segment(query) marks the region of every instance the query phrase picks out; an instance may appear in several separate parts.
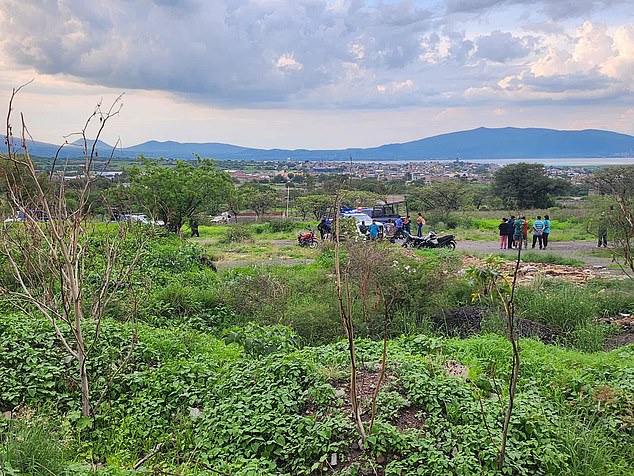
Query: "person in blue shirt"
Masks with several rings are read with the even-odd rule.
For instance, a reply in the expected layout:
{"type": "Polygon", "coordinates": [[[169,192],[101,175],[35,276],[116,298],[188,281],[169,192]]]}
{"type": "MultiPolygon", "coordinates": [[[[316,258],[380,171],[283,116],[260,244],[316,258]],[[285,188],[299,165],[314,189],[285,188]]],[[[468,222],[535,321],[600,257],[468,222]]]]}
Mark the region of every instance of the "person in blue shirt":
{"type": "Polygon", "coordinates": [[[544,250],[547,248],[549,235],[550,233],[551,221],[550,223],[549,215],[545,215],[543,220],[544,226],[542,233],[543,246],[544,250]]]}
{"type": "Polygon", "coordinates": [[[370,239],[374,241],[378,239],[380,228],[378,224],[377,224],[375,220],[372,220],[372,223],[369,227],[369,229],[370,239]]]}
{"type": "Polygon", "coordinates": [[[396,218],[395,223],[396,230],[394,236],[395,238],[399,238],[403,236],[403,220],[400,216],[396,218]]]}
{"type": "Polygon", "coordinates": [[[539,242],[539,250],[543,249],[543,237],[544,223],[541,218],[541,216],[537,216],[536,220],[533,224],[533,237],[532,248],[534,249],[537,242],[539,242]]]}

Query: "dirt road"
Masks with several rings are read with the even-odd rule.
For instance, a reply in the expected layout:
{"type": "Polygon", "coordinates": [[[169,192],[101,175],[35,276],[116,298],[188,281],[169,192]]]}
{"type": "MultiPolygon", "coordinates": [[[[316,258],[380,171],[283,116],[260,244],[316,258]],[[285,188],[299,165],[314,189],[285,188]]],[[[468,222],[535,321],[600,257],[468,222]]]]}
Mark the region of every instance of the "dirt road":
{"type": "MultiPolygon", "coordinates": [[[[572,258],[582,261],[590,266],[602,266],[607,267],[613,264],[611,258],[602,250],[598,250],[595,243],[584,241],[562,241],[558,242],[550,242],[548,246],[547,250],[531,249],[530,243],[527,251],[551,254],[567,258],[572,258]]],[[[507,253],[511,255],[516,253],[516,250],[500,250],[497,242],[471,241],[463,240],[458,242],[457,250],[462,252],[483,254],[490,253],[507,253]]]]}

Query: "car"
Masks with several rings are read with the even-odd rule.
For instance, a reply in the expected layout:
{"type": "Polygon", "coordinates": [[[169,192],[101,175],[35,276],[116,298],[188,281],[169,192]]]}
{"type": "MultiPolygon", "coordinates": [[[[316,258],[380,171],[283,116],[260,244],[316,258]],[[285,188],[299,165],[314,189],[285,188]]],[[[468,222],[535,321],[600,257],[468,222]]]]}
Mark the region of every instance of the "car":
{"type": "Polygon", "coordinates": [[[155,226],[163,226],[164,222],[160,220],[153,220],[149,218],[144,214],[132,213],[134,214],[126,214],[122,215],[122,220],[136,223],[149,224],[155,226]]]}
{"type": "Polygon", "coordinates": [[[227,212],[223,212],[223,213],[217,216],[213,217],[210,221],[212,223],[224,223],[222,224],[228,223],[228,222],[231,217],[231,215],[227,212]]]}
{"type": "MultiPolygon", "coordinates": [[[[368,214],[364,213],[356,212],[350,213],[345,213],[341,216],[344,218],[351,218],[355,220],[359,236],[367,236],[369,232],[363,233],[361,232],[360,227],[362,223],[369,227],[372,223],[372,218],[368,214]]],[[[376,223],[379,227],[379,235],[381,238],[384,234],[383,233],[384,226],[383,223],[377,221],[376,223]]]]}

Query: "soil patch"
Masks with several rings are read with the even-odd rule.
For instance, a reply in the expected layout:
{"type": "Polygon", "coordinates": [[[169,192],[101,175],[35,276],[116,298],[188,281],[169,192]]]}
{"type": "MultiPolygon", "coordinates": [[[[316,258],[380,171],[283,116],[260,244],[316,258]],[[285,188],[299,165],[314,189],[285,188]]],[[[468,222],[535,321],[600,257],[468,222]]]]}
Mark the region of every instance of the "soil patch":
{"type": "Polygon", "coordinates": [[[425,425],[425,420],[420,418],[417,416],[421,410],[421,408],[415,405],[413,405],[408,407],[400,409],[397,414],[393,421],[394,426],[395,426],[401,430],[419,429],[423,429],[425,425]]]}
{"type": "MultiPolygon", "coordinates": [[[[480,333],[482,320],[486,314],[486,310],[481,308],[466,306],[445,311],[443,315],[437,317],[433,320],[437,329],[446,336],[465,338],[480,333]]],[[[519,335],[522,337],[535,337],[546,343],[552,344],[557,342],[561,337],[561,333],[557,330],[545,324],[535,321],[527,319],[521,319],[519,322],[519,335]]]]}
{"type": "Polygon", "coordinates": [[[435,318],[434,321],[436,327],[439,331],[448,336],[456,336],[462,338],[466,338],[472,335],[479,334],[483,317],[483,309],[476,307],[465,306],[445,311],[442,315],[435,318]]]}
{"type": "Polygon", "coordinates": [[[614,349],[634,343],[634,330],[629,330],[629,331],[606,338],[604,345],[605,350],[609,351],[614,349]]]}
{"type": "Polygon", "coordinates": [[[535,337],[547,344],[555,344],[562,336],[560,332],[542,323],[527,319],[520,319],[519,324],[519,332],[521,337],[535,337]]]}

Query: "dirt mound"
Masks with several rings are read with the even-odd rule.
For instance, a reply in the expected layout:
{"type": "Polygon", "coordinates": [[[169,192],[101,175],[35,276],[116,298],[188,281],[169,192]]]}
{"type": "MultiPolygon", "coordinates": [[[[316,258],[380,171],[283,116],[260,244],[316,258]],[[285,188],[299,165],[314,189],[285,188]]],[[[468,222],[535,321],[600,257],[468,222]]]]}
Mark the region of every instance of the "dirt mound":
{"type": "MultiPolygon", "coordinates": [[[[465,306],[445,311],[444,314],[435,318],[434,322],[438,331],[447,336],[465,338],[480,333],[482,320],[487,314],[487,310],[479,307],[465,306]]],[[[519,322],[519,335],[522,337],[535,337],[545,343],[556,343],[561,337],[561,333],[557,330],[549,326],[539,322],[527,319],[521,319],[519,322]]],[[[504,325],[501,317],[501,325],[504,325]]]]}
{"type": "Polygon", "coordinates": [[[633,343],[634,343],[634,315],[628,313],[625,313],[610,317],[601,320],[602,323],[616,325],[620,331],[618,334],[605,338],[604,347],[606,350],[610,350],[633,343]]]}
{"type": "Polygon", "coordinates": [[[466,306],[444,311],[443,315],[435,317],[434,322],[438,330],[447,336],[465,338],[479,333],[481,328],[481,322],[483,318],[483,309],[476,307],[466,306]]]}

